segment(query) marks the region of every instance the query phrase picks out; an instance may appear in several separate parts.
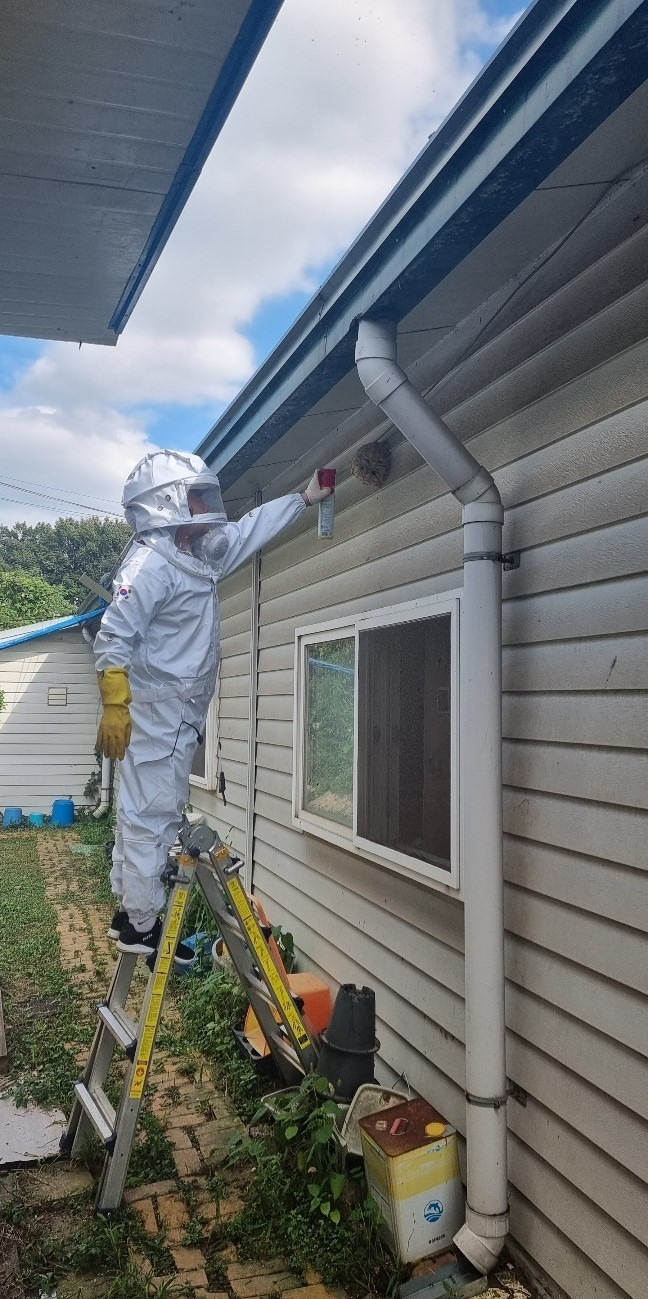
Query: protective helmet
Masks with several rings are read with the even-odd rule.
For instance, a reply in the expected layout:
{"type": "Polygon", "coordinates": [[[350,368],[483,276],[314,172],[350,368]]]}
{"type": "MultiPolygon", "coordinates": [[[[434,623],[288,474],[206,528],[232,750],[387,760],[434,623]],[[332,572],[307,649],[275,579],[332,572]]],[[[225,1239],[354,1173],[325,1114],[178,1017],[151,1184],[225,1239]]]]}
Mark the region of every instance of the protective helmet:
{"type": "Polygon", "coordinates": [[[187,453],[164,450],[146,455],[134,468],[127,479],[122,498],[126,521],[136,534],[158,529],[174,529],[183,524],[197,523],[224,526],[227,520],[222,500],[218,478],[199,456],[187,453]]]}

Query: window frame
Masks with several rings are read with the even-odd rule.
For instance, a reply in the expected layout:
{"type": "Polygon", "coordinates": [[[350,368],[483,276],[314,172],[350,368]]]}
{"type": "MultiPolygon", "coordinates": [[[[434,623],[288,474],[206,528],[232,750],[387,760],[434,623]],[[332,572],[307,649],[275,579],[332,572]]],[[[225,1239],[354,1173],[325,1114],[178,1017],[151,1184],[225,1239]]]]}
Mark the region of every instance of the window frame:
{"type": "Polygon", "coordinates": [[[460,700],[459,696],[460,608],[462,593],[460,589],[425,597],[376,610],[295,629],[293,736],[292,824],[296,830],[323,838],[349,852],[455,897],[461,896],[460,848],[461,802],[460,771],[460,700]],[[358,835],[358,766],[360,757],[358,743],[359,683],[357,667],[359,660],[359,638],[361,633],[410,622],[417,622],[450,615],[450,820],[451,842],[449,870],[421,861],[358,835]],[[305,757],[307,689],[306,657],[309,646],[322,640],[354,638],[356,670],[354,681],[354,765],[353,826],[349,829],[306,810],[303,805],[304,761],[305,757]]]}
{"type": "Polygon", "coordinates": [[[218,766],[216,754],[217,735],[218,699],[220,691],[219,687],[209,705],[205,726],[204,746],[205,762],[205,777],[190,773],[188,784],[210,792],[215,792],[217,785],[217,770],[218,766]]]}

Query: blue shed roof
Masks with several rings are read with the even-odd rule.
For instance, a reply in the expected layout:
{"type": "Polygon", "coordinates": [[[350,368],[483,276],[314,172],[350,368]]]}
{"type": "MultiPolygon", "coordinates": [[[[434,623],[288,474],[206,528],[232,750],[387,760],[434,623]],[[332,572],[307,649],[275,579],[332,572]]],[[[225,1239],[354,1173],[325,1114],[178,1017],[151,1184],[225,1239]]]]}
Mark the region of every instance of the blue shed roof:
{"type": "Polygon", "coordinates": [[[98,616],[104,606],[89,611],[44,621],[0,632],[0,651],[6,649],[47,636],[54,633],[78,627],[98,616]]]}
{"type": "MultiPolygon", "coordinates": [[[[203,440],[197,451],[219,471],[224,490],[231,489],[272,446],[353,370],[357,318],[369,313],[399,320],[411,313],[531,196],[541,194],[543,203],[551,202],[542,186],[648,78],[648,0],[538,0],[529,8],[285,336],[203,440]]],[[[531,238],[519,241],[529,262],[552,238],[542,210],[531,238]]],[[[555,187],[593,195],[609,181],[590,169],[589,173],[555,187]]],[[[507,277],[515,272],[505,252],[501,265],[507,277]]],[[[606,162],[615,169],[614,150],[606,162]]],[[[560,237],[558,222],[551,229],[560,237]]]]}

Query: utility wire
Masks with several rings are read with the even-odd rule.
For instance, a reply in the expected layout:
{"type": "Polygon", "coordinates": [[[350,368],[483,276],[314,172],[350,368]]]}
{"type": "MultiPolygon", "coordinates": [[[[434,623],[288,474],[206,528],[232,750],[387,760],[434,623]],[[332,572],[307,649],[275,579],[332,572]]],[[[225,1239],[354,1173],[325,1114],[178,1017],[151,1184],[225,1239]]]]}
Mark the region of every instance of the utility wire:
{"type": "MultiPolygon", "coordinates": [[[[51,492],[45,493],[37,491],[33,488],[23,487],[12,481],[0,478],[0,485],[41,499],[57,501],[67,506],[72,506],[91,513],[99,513],[121,519],[121,515],[102,507],[87,505],[77,500],[69,500],[65,497],[61,497],[51,492]]],[[[31,504],[31,502],[22,502],[17,503],[31,504]]],[[[42,508],[54,508],[44,506],[42,508]]]]}
{"type": "MultiPolygon", "coordinates": [[[[94,493],[85,493],[77,490],[76,495],[94,500],[102,500],[112,505],[118,505],[118,503],[111,498],[104,498],[100,497],[94,493]]],[[[29,487],[41,487],[47,490],[50,485],[30,480],[26,480],[14,475],[16,485],[21,484],[25,484],[29,487]]],[[[57,496],[55,499],[65,499],[57,496]]]]}
{"type": "MultiPolygon", "coordinates": [[[[55,513],[61,518],[61,506],[49,506],[45,504],[27,501],[16,497],[0,495],[0,500],[26,507],[55,513]]],[[[90,507],[81,507],[85,514],[76,509],[71,509],[71,517],[78,519],[87,517],[87,513],[93,514],[90,507]]]]}

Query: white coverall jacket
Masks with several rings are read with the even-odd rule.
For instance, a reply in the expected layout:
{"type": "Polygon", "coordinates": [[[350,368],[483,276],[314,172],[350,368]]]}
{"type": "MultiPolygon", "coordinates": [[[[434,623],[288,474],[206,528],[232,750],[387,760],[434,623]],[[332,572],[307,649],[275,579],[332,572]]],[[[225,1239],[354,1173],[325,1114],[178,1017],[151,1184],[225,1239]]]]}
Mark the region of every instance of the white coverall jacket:
{"type": "MultiPolygon", "coordinates": [[[[174,843],[189,790],[189,776],[198,741],[203,735],[208,705],[214,693],[220,654],[218,578],[210,566],[178,549],[171,534],[160,529],[137,537],[113,585],[113,602],[105,611],[94,644],[97,671],[118,667],[128,671],[132,697],[131,709],[132,737],[121,764],[111,887],[137,928],[145,928],[165,905],[165,890],[161,878],[168,851],[174,843]]],[[[227,548],[219,577],[227,576],[301,516],[306,506],[301,495],[290,495],[255,508],[238,523],[226,524],[227,548]]]]}

